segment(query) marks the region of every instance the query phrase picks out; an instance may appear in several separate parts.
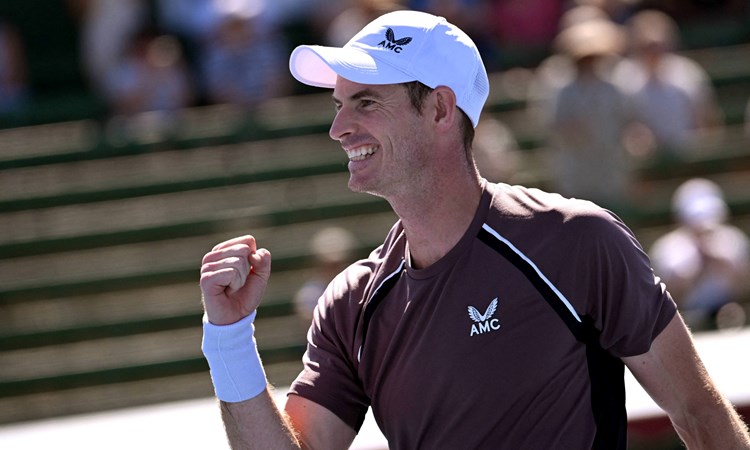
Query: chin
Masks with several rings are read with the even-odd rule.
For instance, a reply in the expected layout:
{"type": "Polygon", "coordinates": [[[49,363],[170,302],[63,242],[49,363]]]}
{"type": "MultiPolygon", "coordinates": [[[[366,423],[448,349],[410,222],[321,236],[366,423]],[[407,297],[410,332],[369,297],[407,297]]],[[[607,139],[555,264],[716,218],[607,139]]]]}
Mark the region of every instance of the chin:
{"type": "Polygon", "coordinates": [[[356,193],[363,193],[372,195],[380,197],[384,196],[380,189],[379,190],[375,184],[369,183],[354,180],[350,178],[348,185],[349,190],[356,193]]]}
{"type": "Polygon", "coordinates": [[[349,184],[348,182],[348,187],[350,191],[358,193],[372,193],[370,188],[362,183],[354,182],[350,180],[349,184]]]}

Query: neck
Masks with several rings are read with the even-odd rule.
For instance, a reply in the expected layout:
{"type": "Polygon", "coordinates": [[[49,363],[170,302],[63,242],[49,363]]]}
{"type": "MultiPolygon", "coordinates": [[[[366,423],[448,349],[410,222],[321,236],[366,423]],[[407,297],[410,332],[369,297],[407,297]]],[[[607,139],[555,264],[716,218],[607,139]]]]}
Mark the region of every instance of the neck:
{"type": "Polygon", "coordinates": [[[481,187],[478,173],[473,176],[464,176],[457,180],[452,180],[436,177],[432,188],[410,191],[409,198],[389,199],[391,205],[402,221],[409,244],[412,263],[415,268],[425,268],[442,258],[457,244],[473,220],[480,201],[481,187]]]}

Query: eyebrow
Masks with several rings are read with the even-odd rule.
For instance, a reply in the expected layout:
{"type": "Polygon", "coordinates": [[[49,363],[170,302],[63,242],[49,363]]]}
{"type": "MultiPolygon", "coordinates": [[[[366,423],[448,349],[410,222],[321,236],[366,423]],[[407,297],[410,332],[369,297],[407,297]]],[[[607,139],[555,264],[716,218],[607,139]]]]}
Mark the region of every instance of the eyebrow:
{"type": "MultiPolygon", "coordinates": [[[[349,99],[351,101],[355,101],[364,97],[371,97],[375,99],[382,99],[383,97],[378,93],[370,88],[365,88],[350,96],[349,99]]],[[[335,104],[340,105],[342,102],[332,94],[332,99],[335,104]]]]}

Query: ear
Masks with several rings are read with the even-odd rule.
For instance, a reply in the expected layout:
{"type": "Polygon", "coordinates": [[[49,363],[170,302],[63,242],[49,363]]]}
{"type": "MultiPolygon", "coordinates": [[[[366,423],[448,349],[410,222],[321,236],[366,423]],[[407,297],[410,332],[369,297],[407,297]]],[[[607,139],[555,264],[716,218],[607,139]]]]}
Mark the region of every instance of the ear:
{"type": "Polygon", "coordinates": [[[446,129],[452,127],[457,119],[458,113],[456,103],[456,96],[452,89],[445,86],[438,86],[432,93],[433,104],[432,105],[434,124],[439,127],[446,129]]]}

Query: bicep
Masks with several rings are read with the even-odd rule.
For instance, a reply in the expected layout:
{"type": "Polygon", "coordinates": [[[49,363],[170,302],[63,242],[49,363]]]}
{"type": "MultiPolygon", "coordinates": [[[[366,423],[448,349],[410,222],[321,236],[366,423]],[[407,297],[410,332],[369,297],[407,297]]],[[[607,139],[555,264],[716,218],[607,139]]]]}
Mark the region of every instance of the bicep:
{"type": "Polygon", "coordinates": [[[667,326],[656,338],[647,352],[638,356],[624,357],[623,360],[636,379],[659,406],[671,416],[681,414],[714,400],[715,390],[706,370],[693,344],[692,338],[680,315],[676,313],[667,326]]]}
{"type": "Polygon", "coordinates": [[[349,448],[357,433],[335,414],[326,408],[312,401],[300,396],[292,394],[287,397],[285,412],[304,448],[311,449],[329,449],[333,450],[340,449],[344,450],[349,448]]]}

